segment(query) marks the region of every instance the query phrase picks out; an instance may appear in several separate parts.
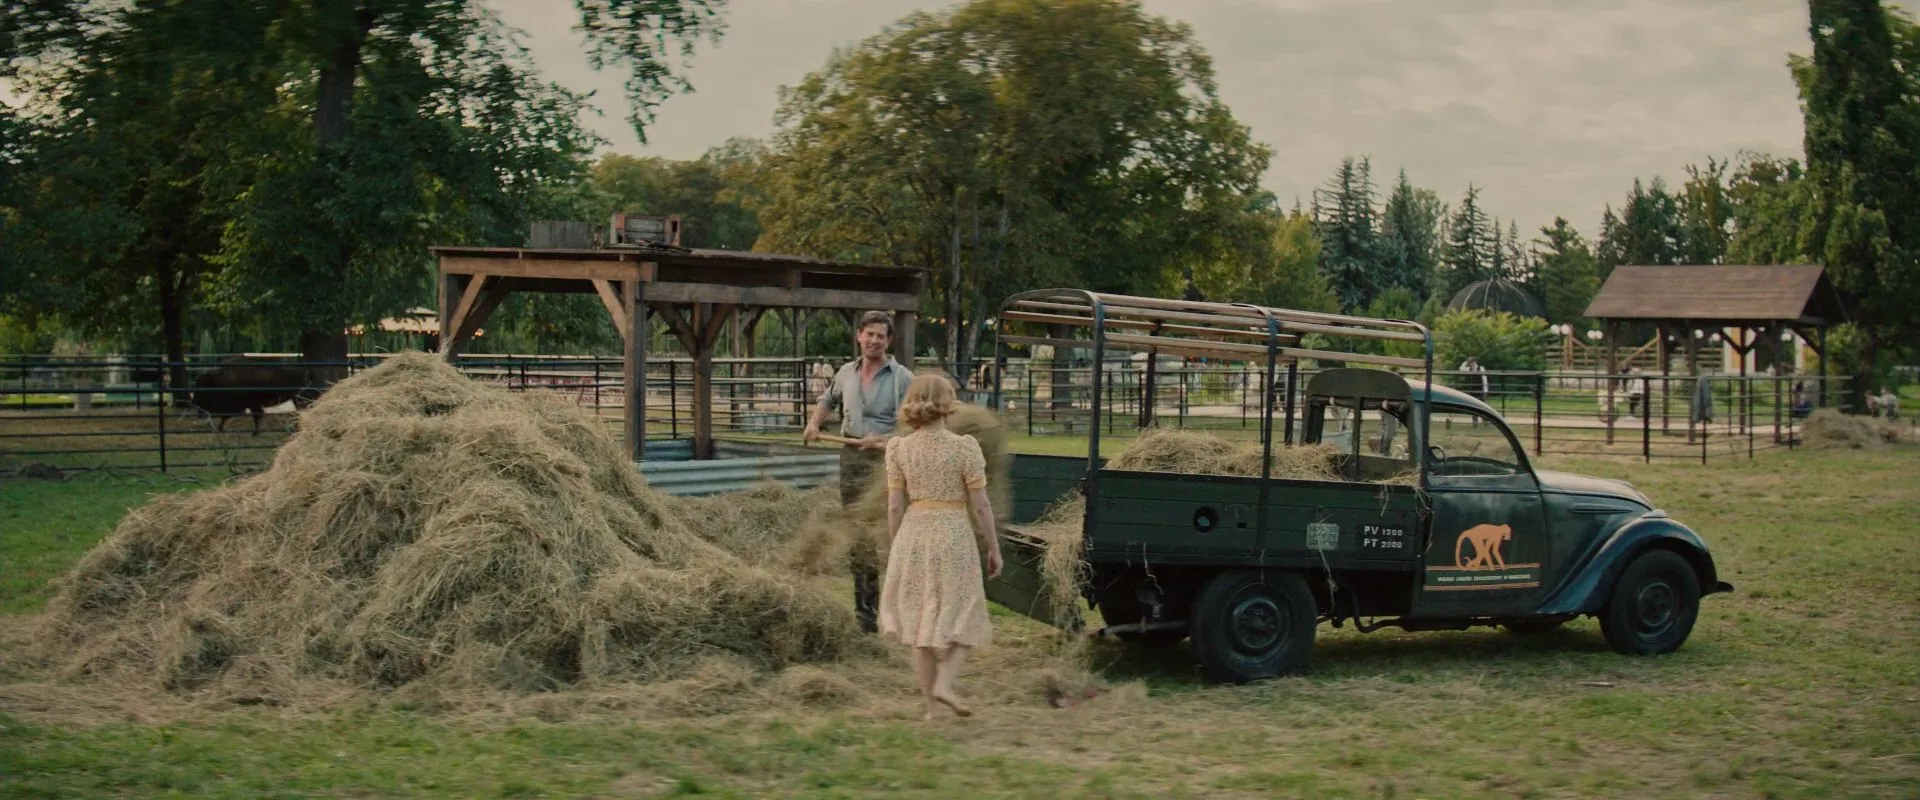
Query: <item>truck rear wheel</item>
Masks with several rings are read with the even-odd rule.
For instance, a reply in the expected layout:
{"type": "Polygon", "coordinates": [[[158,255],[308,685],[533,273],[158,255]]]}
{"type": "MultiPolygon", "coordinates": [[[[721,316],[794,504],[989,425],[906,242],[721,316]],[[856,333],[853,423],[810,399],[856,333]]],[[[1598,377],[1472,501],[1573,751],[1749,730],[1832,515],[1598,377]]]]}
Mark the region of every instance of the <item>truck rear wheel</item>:
{"type": "Polygon", "coordinates": [[[1193,652],[1209,682],[1241,684],[1293,671],[1305,665],[1313,644],[1318,618],[1316,603],[1307,582],[1295,572],[1237,570],[1220,574],[1208,583],[1196,601],[1189,623],[1193,652]]]}
{"type": "Polygon", "coordinates": [[[1667,549],[1651,549],[1636,557],[1620,575],[1600,616],[1602,632],[1611,647],[1618,652],[1630,655],[1654,655],[1675,651],[1687,639],[1697,618],[1700,596],[1699,580],[1692,567],[1683,557],[1667,549]]]}

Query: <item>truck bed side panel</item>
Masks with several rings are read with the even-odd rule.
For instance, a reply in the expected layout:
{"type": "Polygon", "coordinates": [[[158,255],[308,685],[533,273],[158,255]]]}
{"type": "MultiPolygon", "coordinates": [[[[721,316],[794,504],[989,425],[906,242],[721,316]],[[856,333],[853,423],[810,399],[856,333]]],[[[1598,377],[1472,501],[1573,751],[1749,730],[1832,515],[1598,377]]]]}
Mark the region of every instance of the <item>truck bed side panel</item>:
{"type": "Polygon", "coordinates": [[[1087,460],[1083,457],[1046,456],[1021,454],[1014,457],[1010,469],[1012,484],[1012,507],[1010,520],[1015,523],[1033,522],[1051,505],[1065,495],[1076,490],[1079,482],[1087,475],[1087,460]]]}
{"type": "Polygon", "coordinates": [[[1094,561],[1291,566],[1327,564],[1331,568],[1413,570],[1419,552],[1417,498],[1410,487],[1387,487],[1376,484],[1275,480],[1267,491],[1268,513],[1264,532],[1259,527],[1260,480],[1256,478],[1102,471],[1094,484],[1094,525],[1089,537],[1089,558],[1094,561]]]}

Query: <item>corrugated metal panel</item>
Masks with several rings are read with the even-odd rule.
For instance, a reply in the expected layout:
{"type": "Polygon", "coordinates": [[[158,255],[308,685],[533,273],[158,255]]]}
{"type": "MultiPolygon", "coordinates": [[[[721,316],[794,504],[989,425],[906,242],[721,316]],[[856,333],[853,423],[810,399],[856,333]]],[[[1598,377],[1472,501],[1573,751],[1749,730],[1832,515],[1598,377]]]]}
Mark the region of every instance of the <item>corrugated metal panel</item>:
{"type": "Polygon", "coordinates": [[[647,440],[643,446],[643,460],[679,461],[692,460],[692,441],[687,439],[675,440],[647,440]]]}
{"type": "Polygon", "coordinates": [[[763,480],[782,481],[803,489],[835,483],[839,474],[839,458],[836,452],[817,454],[722,458],[700,461],[643,461],[638,466],[648,484],[659,491],[676,495],[701,495],[744,490],[763,480]]]}

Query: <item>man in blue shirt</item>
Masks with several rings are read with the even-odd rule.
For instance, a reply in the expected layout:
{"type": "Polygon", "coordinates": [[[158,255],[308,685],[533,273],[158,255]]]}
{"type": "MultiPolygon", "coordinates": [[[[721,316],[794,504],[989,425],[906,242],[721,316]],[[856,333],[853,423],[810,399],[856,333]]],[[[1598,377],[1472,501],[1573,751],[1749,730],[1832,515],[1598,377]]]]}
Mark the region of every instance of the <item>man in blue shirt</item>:
{"type": "MultiPolygon", "coordinates": [[[[894,328],[891,316],[881,311],[869,311],[859,319],[856,337],[860,357],[841,366],[817,403],[802,435],[808,442],[818,438],[825,415],[838,408],[841,412],[841,435],[860,442],[843,446],[840,458],[840,490],[843,507],[854,506],[870,478],[883,467],[885,442],[895,429],[899,407],[913,375],[889,353],[894,328]]],[[[879,570],[867,548],[855,547],[852,567],[855,585],[855,607],[861,626],[869,633],[877,631],[877,609],[879,593],[879,570]]]]}

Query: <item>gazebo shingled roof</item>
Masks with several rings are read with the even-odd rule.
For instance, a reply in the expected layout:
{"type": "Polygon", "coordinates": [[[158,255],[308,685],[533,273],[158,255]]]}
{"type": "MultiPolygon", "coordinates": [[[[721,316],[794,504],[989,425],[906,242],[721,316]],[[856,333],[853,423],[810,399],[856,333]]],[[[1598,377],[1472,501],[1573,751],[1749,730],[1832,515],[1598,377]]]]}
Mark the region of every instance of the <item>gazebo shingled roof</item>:
{"type": "Polygon", "coordinates": [[[1680,266],[1624,266],[1616,267],[1586,310],[1585,316],[1600,320],[1739,325],[1762,323],[1821,328],[1845,320],[1845,313],[1836,289],[1819,265],[1738,266],[1726,265],[1680,266]]]}

